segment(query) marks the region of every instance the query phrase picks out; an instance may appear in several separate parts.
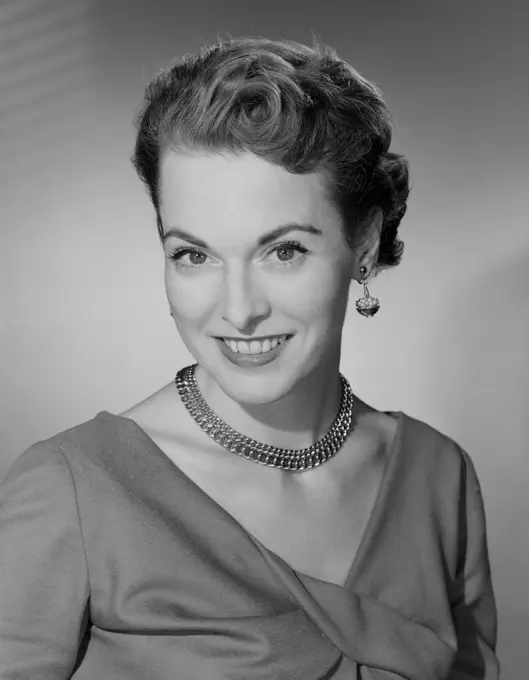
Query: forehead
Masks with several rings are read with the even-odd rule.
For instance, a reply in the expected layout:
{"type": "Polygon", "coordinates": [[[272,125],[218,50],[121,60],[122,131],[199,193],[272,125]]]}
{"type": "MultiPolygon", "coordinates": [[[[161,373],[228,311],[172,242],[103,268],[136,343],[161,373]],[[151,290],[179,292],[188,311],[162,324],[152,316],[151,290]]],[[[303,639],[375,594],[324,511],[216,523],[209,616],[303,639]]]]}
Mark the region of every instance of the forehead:
{"type": "Polygon", "coordinates": [[[323,175],[316,173],[301,175],[293,174],[250,153],[235,155],[188,153],[168,151],[161,157],[159,194],[161,217],[165,227],[177,223],[184,228],[204,226],[214,220],[217,227],[224,222],[233,226],[240,222],[247,229],[269,228],[289,221],[317,221],[324,222],[336,218],[336,213],[326,198],[323,175]]]}

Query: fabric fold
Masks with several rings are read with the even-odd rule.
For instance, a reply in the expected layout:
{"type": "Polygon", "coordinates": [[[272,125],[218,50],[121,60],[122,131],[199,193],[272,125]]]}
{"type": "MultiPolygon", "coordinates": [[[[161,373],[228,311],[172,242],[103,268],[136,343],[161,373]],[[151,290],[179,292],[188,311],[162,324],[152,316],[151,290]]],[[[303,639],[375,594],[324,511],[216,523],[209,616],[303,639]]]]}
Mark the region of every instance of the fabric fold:
{"type": "Polygon", "coordinates": [[[442,680],[446,678],[454,659],[456,650],[451,647],[432,630],[424,625],[406,618],[401,612],[376,599],[294,571],[285,561],[267,549],[254,538],[255,543],[267,564],[281,580],[291,595],[308,616],[337,647],[358,667],[357,672],[362,680],[400,678],[408,680],[442,680]]]}

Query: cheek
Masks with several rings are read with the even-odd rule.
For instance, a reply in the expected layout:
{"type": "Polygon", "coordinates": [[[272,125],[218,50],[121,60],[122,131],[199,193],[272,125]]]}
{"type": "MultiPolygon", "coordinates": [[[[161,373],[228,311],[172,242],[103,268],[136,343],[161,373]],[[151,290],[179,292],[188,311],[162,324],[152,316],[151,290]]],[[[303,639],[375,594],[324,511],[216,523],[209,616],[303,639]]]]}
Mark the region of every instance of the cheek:
{"type": "Polygon", "coordinates": [[[283,308],[288,308],[295,317],[305,321],[309,320],[313,323],[324,322],[330,319],[335,320],[343,315],[347,302],[349,287],[349,279],[332,270],[320,270],[316,276],[312,276],[297,286],[285,286],[280,299],[280,303],[283,308]]]}
{"type": "Polygon", "coordinates": [[[204,282],[192,277],[187,278],[183,276],[177,278],[170,270],[165,272],[165,282],[167,297],[174,314],[176,322],[180,321],[185,322],[200,322],[201,318],[205,316],[210,308],[213,298],[212,294],[207,292],[204,282]]]}

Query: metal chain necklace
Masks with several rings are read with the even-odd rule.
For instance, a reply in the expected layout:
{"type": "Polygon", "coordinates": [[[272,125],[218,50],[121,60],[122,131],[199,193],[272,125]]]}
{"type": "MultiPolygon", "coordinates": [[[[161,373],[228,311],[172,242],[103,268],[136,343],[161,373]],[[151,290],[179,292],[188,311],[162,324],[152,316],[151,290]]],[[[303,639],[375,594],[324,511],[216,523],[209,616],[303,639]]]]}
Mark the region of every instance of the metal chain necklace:
{"type": "Polygon", "coordinates": [[[181,398],[188,411],[201,428],[214,440],[228,450],[236,454],[254,462],[295,472],[315,467],[328,460],[336,454],[352,429],[353,394],[347,379],[340,373],[342,388],[341,405],[337,416],[331,428],[323,438],[308,448],[297,450],[284,449],[261,443],[237,432],[215,414],[203,398],[198,386],[195,373],[198,363],[183,368],[176,374],[175,383],[181,398]]]}

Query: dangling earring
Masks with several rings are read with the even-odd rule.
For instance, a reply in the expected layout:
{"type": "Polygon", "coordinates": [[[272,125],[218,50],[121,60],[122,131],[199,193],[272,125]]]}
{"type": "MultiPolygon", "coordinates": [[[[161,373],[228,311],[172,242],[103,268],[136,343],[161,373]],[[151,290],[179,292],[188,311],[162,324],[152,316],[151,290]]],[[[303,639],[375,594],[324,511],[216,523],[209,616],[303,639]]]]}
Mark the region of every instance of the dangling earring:
{"type": "Polygon", "coordinates": [[[374,316],[380,308],[380,303],[378,299],[371,297],[365,281],[367,269],[364,266],[359,269],[362,275],[362,279],[360,282],[364,287],[364,296],[356,300],[356,309],[361,315],[368,318],[374,316]]]}

